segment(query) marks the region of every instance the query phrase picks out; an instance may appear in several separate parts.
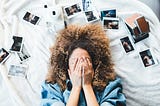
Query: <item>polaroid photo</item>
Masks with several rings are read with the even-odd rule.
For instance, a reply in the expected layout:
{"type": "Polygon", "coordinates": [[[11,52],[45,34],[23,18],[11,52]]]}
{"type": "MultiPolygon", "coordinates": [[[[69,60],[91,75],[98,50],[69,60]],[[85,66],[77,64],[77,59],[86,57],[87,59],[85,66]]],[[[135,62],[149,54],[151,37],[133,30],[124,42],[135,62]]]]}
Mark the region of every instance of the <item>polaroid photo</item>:
{"type": "Polygon", "coordinates": [[[119,19],[117,18],[108,18],[104,17],[102,22],[104,30],[111,29],[119,29],[119,19]]]}
{"type": "Polygon", "coordinates": [[[158,62],[154,56],[152,51],[150,50],[152,49],[149,49],[139,52],[139,54],[141,58],[141,60],[145,68],[146,66],[146,68],[149,67],[154,66],[158,64],[158,62]]]}
{"type": "Polygon", "coordinates": [[[23,20],[24,20],[34,25],[37,25],[39,23],[40,19],[40,17],[33,14],[29,12],[26,12],[23,18],[23,20]]]}
{"type": "Polygon", "coordinates": [[[121,38],[120,41],[123,48],[126,53],[129,53],[135,50],[132,42],[128,36],[121,38]]]}
{"type": "Polygon", "coordinates": [[[82,9],[83,10],[81,5],[82,4],[79,3],[75,4],[67,6],[64,7],[64,10],[68,19],[73,17],[79,14],[80,13],[82,13],[82,9]]]}
{"type": "Polygon", "coordinates": [[[0,64],[2,64],[7,60],[10,55],[10,53],[3,48],[1,48],[0,51],[0,64]]]}
{"type": "Polygon", "coordinates": [[[19,53],[17,53],[18,56],[21,62],[25,62],[26,61],[31,57],[27,50],[25,46],[23,45],[22,51],[19,53]]]}
{"type": "Polygon", "coordinates": [[[18,65],[13,64],[11,65],[10,66],[8,72],[8,76],[11,77],[20,77],[25,78],[27,73],[27,66],[25,65],[20,64],[18,65]]]}
{"type": "Polygon", "coordinates": [[[87,22],[90,22],[88,23],[93,22],[99,20],[99,16],[97,12],[98,11],[86,11],[84,12],[86,17],[87,22]]]}
{"type": "Polygon", "coordinates": [[[16,36],[13,36],[12,40],[13,38],[13,43],[10,49],[11,52],[21,52],[23,44],[23,37],[16,36]]]}
{"type": "Polygon", "coordinates": [[[116,9],[104,9],[100,11],[100,16],[102,21],[104,17],[109,17],[116,18],[117,17],[116,13],[116,9]]]}

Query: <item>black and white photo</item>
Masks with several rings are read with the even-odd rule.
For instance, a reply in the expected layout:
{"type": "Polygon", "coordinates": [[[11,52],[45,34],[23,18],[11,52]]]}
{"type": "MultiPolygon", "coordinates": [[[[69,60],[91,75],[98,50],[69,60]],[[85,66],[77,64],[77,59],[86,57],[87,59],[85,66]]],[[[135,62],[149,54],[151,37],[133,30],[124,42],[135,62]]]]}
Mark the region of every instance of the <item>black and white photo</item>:
{"type": "Polygon", "coordinates": [[[9,52],[8,52],[3,48],[1,48],[0,51],[0,64],[3,64],[9,56],[9,52]]]}
{"type": "Polygon", "coordinates": [[[13,43],[10,49],[10,51],[17,52],[21,52],[23,44],[23,37],[16,36],[12,36],[14,37],[11,39],[13,39],[13,43]]]}
{"type": "Polygon", "coordinates": [[[20,64],[18,65],[13,64],[11,65],[10,65],[8,73],[8,76],[13,77],[23,77],[23,79],[26,75],[27,70],[27,66],[25,65],[20,64]]]}
{"type": "Polygon", "coordinates": [[[25,46],[23,45],[22,51],[19,53],[17,53],[19,58],[21,62],[28,60],[28,58],[30,58],[31,57],[27,50],[25,46]]]}

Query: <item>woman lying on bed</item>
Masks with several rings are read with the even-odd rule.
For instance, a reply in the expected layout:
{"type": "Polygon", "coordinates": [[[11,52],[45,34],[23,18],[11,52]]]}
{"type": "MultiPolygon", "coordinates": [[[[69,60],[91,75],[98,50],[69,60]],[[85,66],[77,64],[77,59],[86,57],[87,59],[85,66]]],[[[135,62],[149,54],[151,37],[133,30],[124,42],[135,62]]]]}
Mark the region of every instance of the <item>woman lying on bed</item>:
{"type": "Polygon", "coordinates": [[[51,50],[50,67],[47,77],[46,81],[42,85],[42,100],[41,105],[44,106],[100,106],[125,106],[125,97],[122,92],[122,87],[120,81],[120,79],[116,77],[114,70],[110,52],[109,41],[100,25],[95,25],[77,26],[73,25],[65,29],[60,32],[57,39],[55,44],[51,50]]]}

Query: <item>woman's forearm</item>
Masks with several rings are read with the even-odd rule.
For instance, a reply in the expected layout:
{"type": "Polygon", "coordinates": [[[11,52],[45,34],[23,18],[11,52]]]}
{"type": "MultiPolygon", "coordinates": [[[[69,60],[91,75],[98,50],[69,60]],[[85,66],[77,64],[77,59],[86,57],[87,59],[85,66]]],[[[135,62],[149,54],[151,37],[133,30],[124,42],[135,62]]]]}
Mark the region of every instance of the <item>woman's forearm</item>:
{"type": "Polygon", "coordinates": [[[98,103],[95,95],[93,89],[91,85],[84,85],[83,88],[85,96],[87,102],[87,106],[99,106],[99,104],[98,103]]]}
{"type": "Polygon", "coordinates": [[[79,97],[81,89],[82,88],[74,87],[72,89],[68,100],[66,106],[78,106],[79,97]]]}

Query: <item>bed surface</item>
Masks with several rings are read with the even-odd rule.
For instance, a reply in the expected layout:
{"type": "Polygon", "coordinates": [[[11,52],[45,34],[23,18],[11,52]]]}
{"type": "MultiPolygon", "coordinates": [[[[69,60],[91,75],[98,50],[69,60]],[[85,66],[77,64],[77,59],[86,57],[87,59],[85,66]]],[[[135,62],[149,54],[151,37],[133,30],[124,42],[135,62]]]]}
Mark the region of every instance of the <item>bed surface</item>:
{"type": "MultiPolygon", "coordinates": [[[[31,56],[28,61],[24,62],[23,64],[28,66],[27,71],[27,78],[12,77],[8,77],[7,74],[10,64],[20,64],[17,54],[13,53],[3,65],[0,65],[0,106],[38,106],[41,99],[40,95],[41,89],[41,84],[44,80],[47,72],[50,54],[49,48],[54,44],[56,37],[58,31],[64,28],[64,25],[61,14],[61,6],[69,4],[67,3],[81,2],[81,0],[67,0],[24,0],[19,3],[15,0],[0,0],[0,48],[10,49],[12,43],[12,36],[15,35],[22,36],[24,39],[24,44],[28,51],[31,56]],[[28,11],[41,17],[41,19],[38,25],[33,25],[23,20],[23,15],[28,11]],[[50,17],[48,13],[51,9],[56,9],[58,16],[56,17],[50,17]],[[51,27],[56,30],[50,30],[46,23],[48,21],[55,24],[51,27]],[[45,9],[43,6],[47,4],[49,9],[45,9]]],[[[156,106],[160,105],[160,65],[158,64],[152,67],[148,68],[144,68],[139,56],[139,52],[149,48],[152,49],[154,55],[157,61],[160,62],[160,23],[158,19],[151,9],[147,6],[140,2],[136,0],[93,0],[97,11],[103,8],[113,9],[113,8],[117,10],[117,16],[119,19],[119,23],[120,25],[118,30],[109,30],[105,33],[110,39],[111,43],[110,44],[112,53],[113,61],[115,64],[115,69],[118,76],[122,79],[123,91],[127,99],[127,106],[156,106]],[[124,18],[135,13],[138,13],[144,16],[149,23],[150,29],[149,37],[135,44],[134,43],[135,49],[132,53],[126,54],[123,49],[120,42],[121,37],[130,36],[130,35],[123,21],[124,18]]],[[[71,19],[68,23],[73,24],[80,24],[82,25],[87,24],[82,14],[71,19]]]]}

